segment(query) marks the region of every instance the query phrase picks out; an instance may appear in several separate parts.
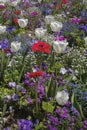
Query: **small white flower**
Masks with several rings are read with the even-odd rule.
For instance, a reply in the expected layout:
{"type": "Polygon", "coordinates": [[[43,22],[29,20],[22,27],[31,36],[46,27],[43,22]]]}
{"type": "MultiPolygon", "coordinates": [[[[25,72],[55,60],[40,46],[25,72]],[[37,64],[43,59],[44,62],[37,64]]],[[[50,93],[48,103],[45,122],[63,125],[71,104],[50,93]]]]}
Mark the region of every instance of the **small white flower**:
{"type": "Polygon", "coordinates": [[[68,93],[63,90],[64,91],[58,91],[55,98],[56,98],[57,103],[60,105],[64,105],[68,102],[69,98],[69,97],[68,93]]]}
{"type": "Polygon", "coordinates": [[[38,39],[42,38],[46,35],[47,31],[47,29],[40,28],[36,28],[35,31],[35,35],[38,39]]]}
{"type": "Polygon", "coordinates": [[[20,27],[21,28],[22,28],[26,27],[28,23],[28,19],[18,19],[18,23],[20,27]]]}
{"type": "Polygon", "coordinates": [[[60,73],[65,74],[67,73],[67,70],[65,68],[61,68],[60,71],[60,73]]]}
{"type": "Polygon", "coordinates": [[[11,44],[11,48],[13,52],[17,52],[20,48],[21,44],[21,42],[15,41],[14,40],[11,44]]]}
{"type": "Polygon", "coordinates": [[[55,17],[51,15],[47,15],[46,17],[45,15],[45,23],[48,24],[49,24],[55,20],[54,18],[55,17]]]}
{"type": "Polygon", "coordinates": [[[73,82],[74,81],[78,80],[77,79],[77,78],[74,74],[72,77],[73,82]]]}
{"type": "Polygon", "coordinates": [[[87,44],[87,37],[84,38],[85,44],[87,44]]]}
{"type": "Polygon", "coordinates": [[[4,34],[2,33],[6,32],[6,26],[4,26],[0,25],[0,34],[4,34]]]}
{"type": "Polygon", "coordinates": [[[57,32],[61,30],[63,26],[63,24],[62,23],[57,21],[55,21],[51,22],[51,26],[50,24],[51,29],[53,32],[57,32]]]}
{"type": "Polygon", "coordinates": [[[58,41],[53,41],[53,47],[56,53],[63,53],[65,51],[68,44],[69,43],[65,40],[61,41],[57,40],[58,41]]]}
{"type": "Polygon", "coordinates": [[[9,95],[5,95],[4,98],[8,100],[11,100],[11,96],[9,95]]]}

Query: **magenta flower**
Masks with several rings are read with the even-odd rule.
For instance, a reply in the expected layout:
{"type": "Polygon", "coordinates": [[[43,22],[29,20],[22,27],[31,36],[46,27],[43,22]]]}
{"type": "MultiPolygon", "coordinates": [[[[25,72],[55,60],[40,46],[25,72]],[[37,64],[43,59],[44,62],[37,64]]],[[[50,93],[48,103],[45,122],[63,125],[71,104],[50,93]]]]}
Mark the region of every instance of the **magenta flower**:
{"type": "Polygon", "coordinates": [[[4,9],[5,7],[5,5],[4,4],[0,4],[0,9],[4,9]]]}
{"type": "Polygon", "coordinates": [[[81,18],[71,18],[71,22],[74,23],[80,23],[81,22],[81,18]]]}
{"type": "Polygon", "coordinates": [[[38,12],[34,11],[30,14],[33,16],[37,16],[38,14],[38,12]]]}
{"type": "Polygon", "coordinates": [[[62,41],[65,40],[65,37],[63,36],[58,36],[57,35],[56,40],[62,41]]]}

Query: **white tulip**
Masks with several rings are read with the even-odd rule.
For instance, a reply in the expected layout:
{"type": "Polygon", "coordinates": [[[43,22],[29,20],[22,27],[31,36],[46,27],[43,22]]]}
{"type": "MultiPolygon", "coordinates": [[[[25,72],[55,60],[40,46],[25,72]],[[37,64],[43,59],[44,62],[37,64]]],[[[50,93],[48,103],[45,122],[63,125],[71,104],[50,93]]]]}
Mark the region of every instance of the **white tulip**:
{"type": "Polygon", "coordinates": [[[60,31],[62,29],[63,25],[62,23],[57,21],[53,21],[53,23],[52,21],[50,26],[52,31],[55,32],[60,31]]]}
{"type": "Polygon", "coordinates": [[[55,98],[56,98],[57,103],[60,105],[64,105],[68,102],[69,98],[69,97],[68,93],[63,90],[64,91],[58,91],[55,98]]]}
{"type": "Polygon", "coordinates": [[[69,43],[65,40],[61,41],[58,40],[53,42],[53,47],[56,53],[63,53],[65,51],[68,44],[69,43]]]}
{"type": "Polygon", "coordinates": [[[13,52],[17,52],[20,48],[21,46],[21,42],[15,41],[14,40],[11,44],[11,48],[13,52]]]}
{"type": "Polygon", "coordinates": [[[42,38],[46,35],[47,31],[47,29],[40,28],[36,28],[35,31],[35,35],[38,39],[42,38]]]}
{"type": "Polygon", "coordinates": [[[65,68],[61,68],[60,71],[60,73],[65,74],[67,73],[67,70],[65,68]]]}
{"type": "Polygon", "coordinates": [[[28,19],[18,19],[18,23],[20,27],[21,28],[22,28],[26,27],[28,23],[28,19]]]}
{"type": "Polygon", "coordinates": [[[4,34],[2,33],[6,32],[6,26],[4,26],[0,25],[0,34],[4,34]]]}
{"type": "Polygon", "coordinates": [[[49,24],[55,20],[54,18],[55,17],[51,15],[47,15],[46,17],[45,15],[45,23],[48,24],[49,24]]]}

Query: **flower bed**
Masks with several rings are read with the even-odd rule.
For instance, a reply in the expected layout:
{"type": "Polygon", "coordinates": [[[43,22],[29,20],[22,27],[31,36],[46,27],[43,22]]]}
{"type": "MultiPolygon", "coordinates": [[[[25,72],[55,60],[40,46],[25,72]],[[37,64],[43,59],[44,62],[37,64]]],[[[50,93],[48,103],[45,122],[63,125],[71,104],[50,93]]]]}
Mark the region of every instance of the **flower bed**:
{"type": "Polygon", "coordinates": [[[0,0],[0,130],[87,130],[87,1],[85,0],[32,0],[0,0]]]}

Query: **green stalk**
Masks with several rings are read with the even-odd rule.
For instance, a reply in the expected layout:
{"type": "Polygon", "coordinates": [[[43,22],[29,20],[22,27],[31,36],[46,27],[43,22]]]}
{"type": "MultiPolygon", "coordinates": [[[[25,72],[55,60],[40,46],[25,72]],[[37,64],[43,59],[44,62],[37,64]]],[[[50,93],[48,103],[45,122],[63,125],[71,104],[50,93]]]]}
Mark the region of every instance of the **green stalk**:
{"type": "Polygon", "coordinates": [[[20,82],[25,68],[25,60],[28,50],[28,48],[27,48],[23,55],[22,66],[22,68],[19,76],[18,83],[20,82]]]}
{"type": "Polygon", "coordinates": [[[23,66],[19,76],[18,83],[22,80],[21,79],[25,66],[25,64],[23,62],[23,66]]]}
{"type": "Polygon", "coordinates": [[[5,57],[4,50],[2,50],[2,54],[1,61],[1,71],[0,78],[4,79],[3,78],[4,66],[4,59],[5,57]]]}
{"type": "MultiPolygon", "coordinates": [[[[36,101],[35,99],[36,103],[36,112],[38,115],[38,108],[39,110],[38,105],[38,100],[37,102],[38,96],[38,83],[36,83],[35,90],[35,97],[36,101]]],[[[36,82],[37,82],[37,81],[36,80],[36,82]]]]}

